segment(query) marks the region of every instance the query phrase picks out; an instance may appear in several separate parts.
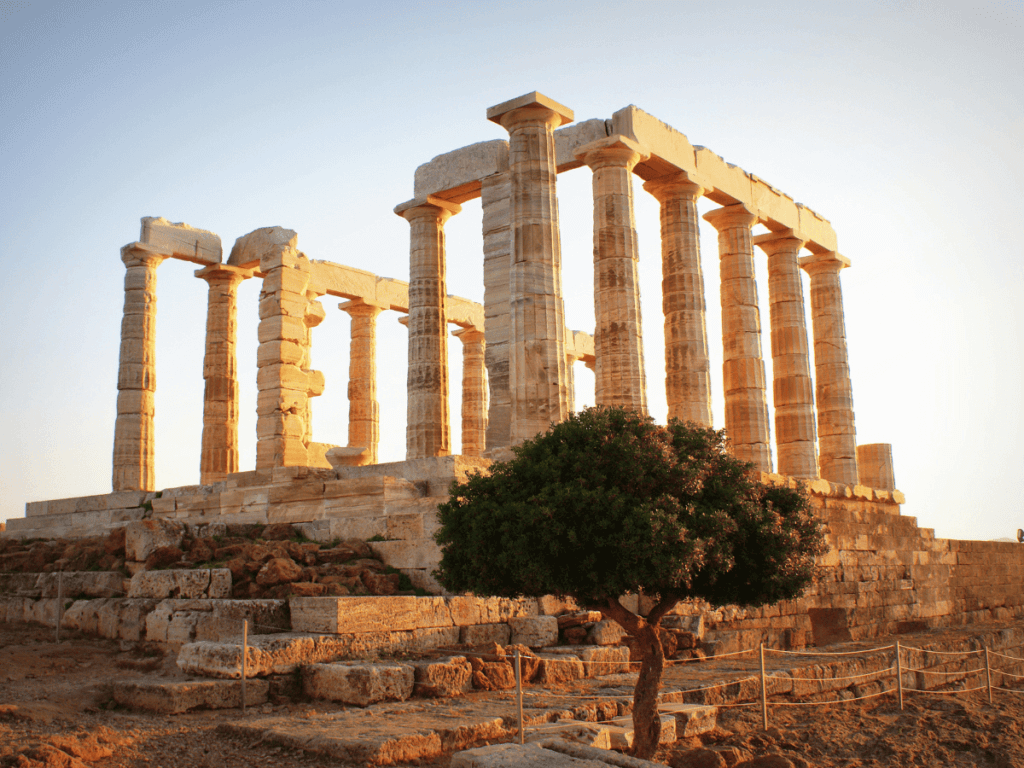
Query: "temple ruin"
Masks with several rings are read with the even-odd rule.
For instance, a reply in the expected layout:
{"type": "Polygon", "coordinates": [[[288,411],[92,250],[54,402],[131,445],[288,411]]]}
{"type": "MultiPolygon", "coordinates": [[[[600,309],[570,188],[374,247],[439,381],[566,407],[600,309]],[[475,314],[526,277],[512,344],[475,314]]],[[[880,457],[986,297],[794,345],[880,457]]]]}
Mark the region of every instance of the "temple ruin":
{"type": "Polygon", "coordinates": [[[1020,555],[1005,550],[1006,566],[995,582],[978,561],[984,543],[940,540],[900,514],[889,444],[857,445],[840,276],[851,261],[838,252],[836,233],[822,216],[632,105],[606,118],[575,122],[572,110],[535,92],[487,109],[486,118],[508,130],[508,140],[485,141],[438,156],[415,170],[413,197],[394,209],[410,226],[409,283],[378,277],[366,271],[310,258],[299,250],[295,231],[264,227],[239,238],[225,260],[218,235],[158,218],[143,218],[140,238],[120,250],[126,271],[111,494],[27,503],[25,519],[9,521],[6,536],[89,535],[152,516],[199,524],[222,522],[294,523],[313,539],[380,536],[373,549],[421,586],[436,587],[429,573],[438,563],[435,510],[453,478],[462,478],[573,412],[573,366],[580,361],[595,371],[595,403],[647,409],[633,202],[635,175],[660,204],[667,416],[711,425],[711,390],[697,201],[702,195],[720,206],[702,217],[719,235],[725,424],[734,454],[754,464],[772,482],[807,485],[827,526],[833,551],[821,561],[834,577],[791,605],[734,614],[738,629],[788,633],[791,646],[826,624],[861,635],[894,630],[901,622],[960,621],[966,614],[1001,610],[1020,615],[1020,555]],[[156,269],[168,258],[196,263],[209,288],[204,374],[205,390],[199,485],[157,490],[154,479],[156,269]],[[585,165],[593,176],[595,328],[592,335],[565,326],[556,176],[585,165]],[[314,441],[310,402],[324,391],[324,376],[310,367],[311,330],[323,320],[325,296],[336,297],[351,320],[348,436],[345,446],[314,441]],[[406,461],[380,464],[375,325],[383,312],[400,312],[408,329],[406,461]],[[478,196],[482,204],[483,303],[447,295],[445,223],[478,196]],[[238,372],[235,358],[236,290],[247,279],[261,279],[257,371],[238,372]],[[255,376],[258,390],[255,469],[239,471],[238,394],[240,376],[255,376]],[[452,456],[448,333],[458,337],[463,351],[462,455],[452,456]],[[773,381],[766,380],[755,265],[759,249],[767,258],[773,381]],[[802,271],[809,276],[811,325],[807,328],[802,271]],[[778,466],[772,464],[771,423],[778,466]]]}

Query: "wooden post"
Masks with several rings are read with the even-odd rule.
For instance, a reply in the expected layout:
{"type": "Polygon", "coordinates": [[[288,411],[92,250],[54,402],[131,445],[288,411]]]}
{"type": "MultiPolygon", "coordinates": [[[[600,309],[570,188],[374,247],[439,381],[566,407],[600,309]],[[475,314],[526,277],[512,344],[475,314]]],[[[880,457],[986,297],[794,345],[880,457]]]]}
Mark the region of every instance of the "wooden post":
{"type": "Polygon", "coordinates": [[[768,727],[768,711],[767,704],[766,681],[765,667],[764,646],[763,641],[760,645],[760,670],[761,692],[762,713],[763,721],[763,727],[766,731],[768,727]]]}
{"type": "Polygon", "coordinates": [[[60,627],[62,619],[63,607],[63,571],[58,571],[58,598],[55,634],[56,643],[60,644],[61,640],[60,627]]]}
{"type": "Polygon", "coordinates": [[[988,702],[991,706],[993,700],[991,674],[989,649],[985,645],[985,663],[986,681],[988,696],[988,702]]]}
{"type": "Polygon", "coordinates": [[[246,688],[247,666],[247,647],[248,625],[247,619],[243,619],[242,646],[241,675],[241,687],[242,713],[244,717],[246,713],[246,688]]]}
{"type": "Polygon", "coordinates": [[[902,676],[900,644],[898,640],[895,645],[896,651],[896,665],[897,675],[898,693],[900,709],[902,712],[904,709],[904,704],[902,676]]]}
{"type": "Polygon", "coordinates": [[[525,731],[523,717],[523,699],[522,686],[521,663],[521,654],[519,649],[515,649],[515,672],[516,692],[518,712],[520,744],[525,744],[525,731]]]}

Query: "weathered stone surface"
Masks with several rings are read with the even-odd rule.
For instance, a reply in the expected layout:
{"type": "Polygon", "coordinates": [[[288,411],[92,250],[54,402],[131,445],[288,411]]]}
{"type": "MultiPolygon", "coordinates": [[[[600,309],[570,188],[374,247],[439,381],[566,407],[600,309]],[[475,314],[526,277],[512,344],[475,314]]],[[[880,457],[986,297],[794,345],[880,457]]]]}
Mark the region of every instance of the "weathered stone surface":
{"type": "Polygon", "coordinates": [[[675,718],[677,738],[687,738],[707,733],[715,729],[717,721],[717,707],[694,704],[670,703],[659,705],[658,710],[661,715],[667,715],[675,718]]]}
{"type": "Polygon", "coordinates": [[[291,603],[292,626],[298,632],[335,632],[339,633],[395,631],[454,626],[444,598],[434,597],[390,596],[382,597],[292,598],[291,603]]]}
{"type": "Polygon", "coordinates": [[[615,645],[621,642],[626,633],[625,631],[618,623],[611,620],[602,620],[595,624],[588,633],[586,641],[588,644],[604,646],[615,645]]]}
{"type": "Polygon", "coordinates": [[[302,577],[302,567],[289,558],[272,558],[266,562],[256,576],[256,583],[265,586],[270,586],[297,581],[302,577]]]}
{"type": "Polygon", "coordinates": [[[460,627],[460,643],[473,646],[492,642],[501,645],[507,644],[510,639],[511,631],[507,623],[485,624],[465,626],[460,627]]]}
{"type": "Polygon", "coordinates": [[[229,569],[197,569],[189,570],[179,569],[159,571],[141,571],[132,577],[128,592],[128,598],[146,598],[163,599],[170,598],[193,599],[229,597],[230,593],[231,576],[229,569]]]}
{"type": "Polygon", "coordinates": [[[545,648],[545,654],[564,654],[571,658],[578,658],[582,664],[583,675],[588,678],[627,672],[629,667],[629,648],[617,646],[560,646],[545,648]]]}
{"type": "MultiPolygon", "coordinates": [[[[198,709],[221,709],[242,707],[241,681],[220,681],[201,681],[154,683],[134,683],[118,682],[114,684],[112,694],[115,702],[133,709],[139,709],[166,714],[176,714],[198,709]]],[[[246,683],[246,705],[251,706],[266,703],[269,691],[269,682],[264,680],[251,680],[246,683]]]]}
{"type": "Polygon", "coordinates": [[[532,648],[550,646],[558,643],[558,628],[557,619],[553,616],[538,616],[536,617],[524,617],[510,618],[508,622],[511,632],[511,643],[516,644],[521,644],[532,648]]]}
{"type": "Polygon", "coordinates": [[[414,670],[412,666],[404,664],[339,662],[330,664],[312,664],[303,668],[303,693],[311,698],[324,699],[362,706],[385,700],[404,700],[413,694],[414,670]]]}
{"type": "Polygon", "coordinates": [[[142,217],[141,222],[140,242],[152,246],[177,258],[201,264],[219,264],[222,259],[222,247],[220,237],[214,233],[204,230],[194,228],[184,223],[172,223],[163,217],[142,217]]]}
{"type": "Polygon", "coordinates": [[[448,657],[427,661],[411,661],[415,674],[415,693],[420,696],[437,697],[446,697],[457,696],[471,689],[472,666],[464,656],[448,657]]]}
{"type": "Polygon", "coordinates": [[[125,543],[126,559],[142,562],[147,560],[153,552],[162,547],[180,547],[184,533],[184,526],[179,522],[163,519],[151,519],[130,523],[126,526],[125,543]]]}
{"type": "Polygon", "coordinates": [[[452,756],[450,768],[607,768],[608,762],[596,759],[573,757],[554,750],[545,748],[535,743],[521,745],[517,743],[502,743],[463,751],[452,756]]]}
{"type": "Polygon", "coordinates": [[[508,170],[508,142],[501,140],[492,140],[471,145],[440,155],[416,169],[414,177],[414,195],[418,198],[426,198],[429,194],[457,202],[462,202],[476,196],[480,188],[480,179],[508,170]]]}
{"type": "Polygon", "coordinates": [[[577,656],[566,653],[551,655],[545,653],[541,655],[541,661],[540,670],[537,677],[538,681],[545,685],[557,685],[581,679],[585,676],[583,664],[577,656]]]}

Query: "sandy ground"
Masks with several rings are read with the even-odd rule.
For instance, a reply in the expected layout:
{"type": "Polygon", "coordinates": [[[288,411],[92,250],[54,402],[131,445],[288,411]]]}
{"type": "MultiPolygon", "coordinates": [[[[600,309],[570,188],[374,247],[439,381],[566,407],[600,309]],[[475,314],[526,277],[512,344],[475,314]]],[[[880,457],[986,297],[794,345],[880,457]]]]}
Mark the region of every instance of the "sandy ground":
{"type": "MultiPolygon", "coordinates": [[[[146,646],[124,649],[116,642],[73,635],[57,646],[51,628],[0,624],[0,766],[26,768],[128,768],[239,768],[264,765],[285,768],[343,764],[336,760],[219,732],[218,725],[238,718],[237,710],[168,716],[131,713],[112,706],[108,687],[112,681],[175,674],[173,655],[165,657],[146,646]]],[[[721,768],[759,757],[761,766],[818,766],[822,768],[865,766],[987,766],[1024,768],[1024,687],[1018,693],[997,692],[991,706],[983,692],[909,696],[901,713],[894,695],[852,703],[771,708],[769,731],[762,730],[759,706],[721,709],[716,731],[661,749],[656,760],[680,767],[721,768]]],[[[258,707],[259,714],[301,717],[341,709],[323,701],[258,707]]],[[[446,766],[449,758],[443,756],[429,765],[446,766]]]]}

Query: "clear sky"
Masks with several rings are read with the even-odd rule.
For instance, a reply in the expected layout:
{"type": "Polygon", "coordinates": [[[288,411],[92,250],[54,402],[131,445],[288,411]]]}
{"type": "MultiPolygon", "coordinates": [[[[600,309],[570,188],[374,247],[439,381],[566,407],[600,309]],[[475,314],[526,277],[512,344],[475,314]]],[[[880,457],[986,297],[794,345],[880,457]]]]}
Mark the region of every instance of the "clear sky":
{"type": "MultiPolygon", "coordinates": [[[[859,443],[892,442],[897,483],[909,500],[902,510],[946,538],[997,538],[1024,528],[1024,339],[1024,251],[1020,233],[1024,147],[1024,7],[1021,2],[464,2],[110,2],[0,2],[0,479],[0,520],[23,516],[25,501],[109,493],[124,269],[118,248],[139,238],[139,217],[161,216],[219,233],[227,252],[236,238],[260,226],[281,225],[295,230],[306,254],[406,280],[409,228],[391,209],[412,196],[413,170],[439,153],[508,134],[484,118],[487,107],[535,89],[574,109],[577,120],[608,117],[631,102],[830,219],[852,268],[842,274],[859,443]]],[[[206,288],[185,262],[167,261],[158,269],[157,487],[198,483],[206,288]]],[[[567,321],[571,328],[593,329],[590,172],[585,167],[559,176],[567,321]]],[[[648,384],[653,416],[666,416],[660,324],[660,246],[656,203],[635,183],[648,384]]],[[[314,333],[313,367],[325,371],[328,390],[314,402],[314,440],[346,443],[348,317],[326,296],[327,319],[314,333]]],[[[382,460],[404,459],[406,342],[393,312],[379,318],[382,460]]],[[[479,201],[448,223],[449,293],[483,300],[479,201]]],[[[256,286],[251,280],[241,287],[238,349],[242,389],[241,466],[255,465],[256,286]]],[[[723,426],[717,251],[714,229],[701,223],[716,426],[723,426]]],[[[452,338],[453,414],[459,414],[460,343],[452,338]]],[[[593,403],[593,376],[577,365],[578,403],[593,403]]],[[[758,250],[759,291],[768,329],[766,257],[758,250]]]]}

